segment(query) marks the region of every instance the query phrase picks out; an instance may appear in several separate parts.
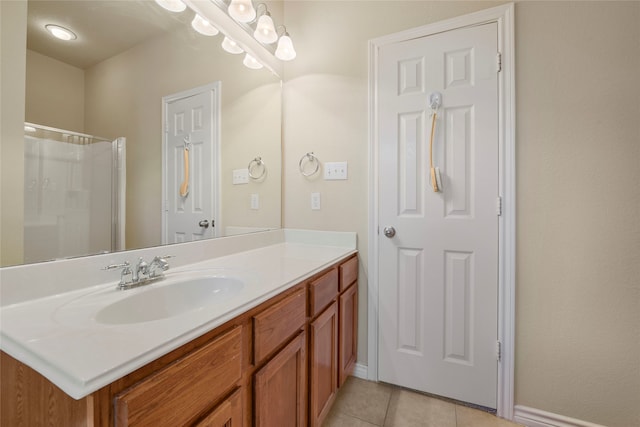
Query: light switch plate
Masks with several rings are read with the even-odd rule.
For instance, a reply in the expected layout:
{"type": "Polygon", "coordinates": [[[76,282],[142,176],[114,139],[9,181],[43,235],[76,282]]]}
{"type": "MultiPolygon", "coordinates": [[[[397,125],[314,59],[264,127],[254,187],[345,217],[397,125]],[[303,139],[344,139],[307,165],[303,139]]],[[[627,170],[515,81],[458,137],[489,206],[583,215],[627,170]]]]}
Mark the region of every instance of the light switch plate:
{"type": "Polygon", "coordinates": [[[259,194],[254,194],[251,194],[251,209],[254,210],[258,210],[259,208],[259,194]]]}
{"type": "Polygon", "coordinates": [[[233,170],[233,174],[232,183],[233,185],[244,184],[248,184],[249,182],[249,176],[248,169],[244,168],[246,169],[239,169],[233,170]]]}
{"type": "Polygon", "coordinates": [[[346,180],[348,173],[348,166],[347,162],[326,162],[323,167],[324,171],[324,180],[346,180]]]}
{"type": "Polygon", "coordinates": [[[311,209],[314,210],[320,210],[321,206],[321,202],[320,193],[315,192],[317,193],[311,193],[311,209]]]}

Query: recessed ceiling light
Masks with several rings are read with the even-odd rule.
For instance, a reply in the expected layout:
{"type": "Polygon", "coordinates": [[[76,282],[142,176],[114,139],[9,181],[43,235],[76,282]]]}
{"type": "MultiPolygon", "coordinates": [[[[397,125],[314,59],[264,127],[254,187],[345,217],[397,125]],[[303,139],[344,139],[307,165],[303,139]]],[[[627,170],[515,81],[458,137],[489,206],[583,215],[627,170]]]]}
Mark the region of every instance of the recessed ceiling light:
{"type": "Polygon", "coordinates": [[[68,41],[77,39],[77,35],[68,29],[57,25],[52,24],[48,24],[44,26],[53,36],[61,40],[68,41]]]}

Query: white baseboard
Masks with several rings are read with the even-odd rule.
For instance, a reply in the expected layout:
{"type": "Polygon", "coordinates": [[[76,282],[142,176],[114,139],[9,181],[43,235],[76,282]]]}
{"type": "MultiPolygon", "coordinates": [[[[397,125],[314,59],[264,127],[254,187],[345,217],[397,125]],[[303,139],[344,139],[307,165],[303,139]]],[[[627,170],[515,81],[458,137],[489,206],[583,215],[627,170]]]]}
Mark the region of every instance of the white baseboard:
{"type": "Polygon", "coordinates": [[[529,407],[518,405],[514,406],[514,417],[513,421],[517,423],[522,424],[528,427],[607,427],[605,426],[560,415],[529,407]]]}
{"type": "Polygon", "coordinates": [[[357,378],[368,380],[368,369],[367,365],[359,364],[361,363],[356,363],[354,370],[352,375],[357,378]]]}

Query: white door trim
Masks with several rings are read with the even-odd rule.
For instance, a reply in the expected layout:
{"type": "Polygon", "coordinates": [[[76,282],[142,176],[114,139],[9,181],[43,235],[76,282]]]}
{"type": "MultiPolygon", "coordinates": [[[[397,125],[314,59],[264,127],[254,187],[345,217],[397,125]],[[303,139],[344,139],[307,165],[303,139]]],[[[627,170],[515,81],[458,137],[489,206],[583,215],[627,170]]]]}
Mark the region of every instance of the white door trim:
{"type": "Polygon", "coordinates": [[[368,378],[374,381],[378,380],[378,260],[379,245],[378,198],[379,142],[377,132],[377,77],[378,51],[381,46],[430,35],[459,28],[496,22],[498,26],[498,48],[501,53],[502,68],[499,77],[499,192],[502,202],[502,214],[499,219],[498,336],[501,343],[501,361],[498,366],[497,403],[497,415],[509,419],[513,419],[514,397],[515,267],[515,206],[515,73],[514,4],[511,3],[374,39],[369,41],[369,185],[371,197],[369,203],[369,216],[368,319],[368,378]]]}
{"type": "MultiPolygon", "coordinates": [[[[167,161],[165,149],[167,142],[167,129],[166,117],[168,106],[171,102],[199,94],[207,91],[211,91],[215,94],[212,98],[212,155],[211,164],[213,176],[216,178],[214,184],[214,207],[213,218],[215,218],[216,224],[222,224],[220,200],[221,194],[221,181],[220,177],[221,165],[221,82],[217,81],[212,83],[190,89],[177,93],[162,97],[162,184],[161,225],[162,229],[161,236],[161,240],[164,245],[168,240],[167,231],[167,210],[166,203],[168,195],[166,185],[165,178],[167,171],[167,161]]],[[[214,237],[220,237],[220,226],[218,225],[213,228],[214,237]]]]}

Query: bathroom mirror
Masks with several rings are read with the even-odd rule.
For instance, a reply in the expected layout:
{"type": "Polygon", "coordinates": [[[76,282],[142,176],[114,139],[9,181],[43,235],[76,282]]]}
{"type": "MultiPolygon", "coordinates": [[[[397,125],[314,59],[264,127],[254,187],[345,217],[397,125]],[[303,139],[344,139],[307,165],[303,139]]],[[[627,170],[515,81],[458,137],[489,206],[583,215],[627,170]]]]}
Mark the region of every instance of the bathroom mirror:
{"type": "MultiPolygon", "coordinates": [[[[163,159],[162,98],[220,81],[219,218],[215,218],[215,237],[281,227],[281,79],[266,69],[254,70],[243,66],[243,55],[232,55],[221,49],[223,35],[203,36],[190,27],[194,14],[190,9],[179,13],[168,12],[150,0],[88,0],[82,1],[28,0],[28,14],[25,118],[27,122],[111,139],[126,137],[126,227],[125,250],[161,245],[163,159]],[[260,157],[266,167],[266,177],[243,184],[232,184],[233,171],[246,168],[255,157],[260,157]],[[47,38],[42,29],[46,23],[62,24],[77,33],[77,40],[67,43],[47,38]],[[251,204],[257,193],[259,205],[251,204]]],[[[282,22],[278,2],[267,3],[274,20],[282,22]]],[[[38,238],[38,233],[30,233],[31,238],[38,238]]]]}

